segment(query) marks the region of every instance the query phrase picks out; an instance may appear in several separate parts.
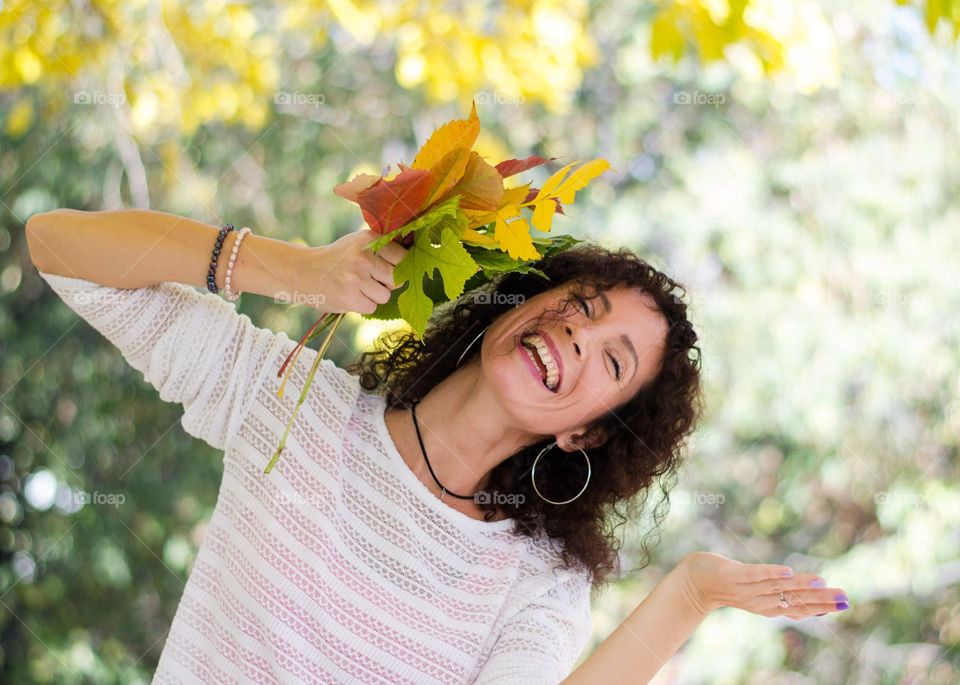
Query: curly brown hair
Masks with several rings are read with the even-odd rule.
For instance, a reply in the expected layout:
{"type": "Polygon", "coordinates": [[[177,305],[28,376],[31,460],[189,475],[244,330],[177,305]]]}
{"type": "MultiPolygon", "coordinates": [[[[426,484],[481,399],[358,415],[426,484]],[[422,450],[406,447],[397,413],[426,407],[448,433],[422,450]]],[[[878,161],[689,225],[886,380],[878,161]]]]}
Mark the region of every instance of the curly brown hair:
{"type": "MultiPolygon", "coordinates": [[[[374,350],[364,352],[347,370],[358,375],[362,387],[369,391],[385,391],[388,408],[407,407],[457,370],[456,360],[478,333],[518,301],[565,284],[571,288],[561,302],[560,315],[570,306],[617,286],[633,287],[652,296],[668,325],[666,343],[657,375],[630,398],[591,423],[584,442],[597,430],[607,440],[589,450],[592,472],[590,483],[582,495],[567,505],[551,505],[535,494],[529,475],[534,459],[552,440],[544,440],[521,449],[492,470],[485,490],[524,495],[480,504],[488,521],[501,512],[514,520],[514,534],[536,537],[545,534],[558,543],[561,562],[566,568],[577,567],[589,573],[595,587],[603,585],[620,566],[618,529],[629,520],[636,520],[646,506],[651,486],[657,483],[662,496],[652,510],[652,531],[641,541],[642,567],[650,563],[651,537],[655,536],[669,508],[669,489],[674,485],[689,434],[694,430],[702,409],[700,354],[695,331],[687,316],[686,289],[626,248],[614,250],[583,241],[566,250],[544,257],[533,265],[551,280],[532,273],[508,273],[465,293],[435,310],[421,342],[407,329],[384,334],[374,350]],[[477,297],[481,289],[489,294],[477,297]]],[[[539,491],[578,493],[584,482],[587,467],[570,466],[574,460],[544,459],[536,466],[539,491]]],[[[481,345],[472,345],[462,364],[476,356],[481,345]]],[[[538,320],[558,310],[543,313],[538,320]]]]}

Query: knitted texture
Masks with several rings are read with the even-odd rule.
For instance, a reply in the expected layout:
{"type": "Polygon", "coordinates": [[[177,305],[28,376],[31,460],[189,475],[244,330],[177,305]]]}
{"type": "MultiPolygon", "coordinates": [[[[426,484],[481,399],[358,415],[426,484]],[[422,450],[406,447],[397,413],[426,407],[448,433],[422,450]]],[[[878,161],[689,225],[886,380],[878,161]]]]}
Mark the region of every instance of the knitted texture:
{"type": "Polygon", "coordinates": [[[297,341],[256,325],[219,296],[174,282],[127,290],[43,272],[42,276],[66,304],[107,338],[165,401],[183,405],[182,428],[223,452],[224,469],[217,502],[176,612],[154,678],[153,683],[510,683],[557,683],[568,674],[591,634],[590,585],[587,574],[559,568],[553,542],[514,534],[512,520],[489,522],[474,519],[443,504],[406,466],[384,423],[385,398],[362,390],[358,378],[324,358],[292,428],[282,457],[268,476],[262,472],[278,444],[317,352],[303,349],[280,400],[276,372],[297,341]]]}

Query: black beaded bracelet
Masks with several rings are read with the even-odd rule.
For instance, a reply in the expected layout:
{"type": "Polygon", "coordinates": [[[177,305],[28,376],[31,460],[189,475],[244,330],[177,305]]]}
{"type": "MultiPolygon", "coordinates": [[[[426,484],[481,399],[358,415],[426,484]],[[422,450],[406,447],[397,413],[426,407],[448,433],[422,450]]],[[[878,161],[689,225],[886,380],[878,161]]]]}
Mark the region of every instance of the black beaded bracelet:
{"type": "Polygon", "coordinates": [[[209,291],[217,295],[221,291],[217,286],[215,280],[218,261],[220,255],[223,242],[227,234],[232,230],[236,230],[233,224],[228,223],[223,226],[219,232],[213,249],[212,256],[207,278],[207,286],[209,291]]]}

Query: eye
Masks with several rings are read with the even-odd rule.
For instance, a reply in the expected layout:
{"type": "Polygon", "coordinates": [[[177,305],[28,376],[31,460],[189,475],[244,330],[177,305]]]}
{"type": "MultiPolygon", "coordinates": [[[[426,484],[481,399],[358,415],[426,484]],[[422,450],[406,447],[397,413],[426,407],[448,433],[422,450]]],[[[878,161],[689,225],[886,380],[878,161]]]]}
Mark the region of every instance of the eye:
{"type": "Polygon", "coordinates": [[[575,299],[581,307],[585,315],[589,317],[590,312],[589,311],[589,307],[585,299],[579,295],[575,297],[575,299]]]}
{"type": "MultiPolygon", "coordinates": [[[[622,368],[618,360],[612,355],[608,354],[608,356],[611,360],[615,369],[615,377],[618,382],[622,377],[622,368]]],[[[586,300],[580,295],[575,296],[575,300],[580,306],[586,316],[590,317],[590,311],[586,300]]]]}
{"type": "Polygon", "coordinates": [[[615,374],[616,380],[620,380],[622,376],[621,367],[619,363],[616,358],[612,355],[608,355],[613,363],[615,367],[615,374]]]}

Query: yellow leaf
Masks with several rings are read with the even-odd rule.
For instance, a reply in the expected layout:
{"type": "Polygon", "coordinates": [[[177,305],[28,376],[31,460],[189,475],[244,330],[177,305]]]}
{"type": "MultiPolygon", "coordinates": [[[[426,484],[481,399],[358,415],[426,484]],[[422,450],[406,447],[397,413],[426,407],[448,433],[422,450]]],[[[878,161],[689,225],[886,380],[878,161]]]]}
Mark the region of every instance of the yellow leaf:
{"type": "Polygon", "coordinates": [[[571,173],[567,179],[561,184],[557,190],[556,194],[559,200],[565,204],[572,204],[574,201],[574,196],[577,191],[585,187],[590,181],[598,176],[608,169],[610,165],[608,161],[602,158],[598,158],[583,165],[571,173]]]}
{"type": "Polygon", "coordinates": [[[565,166],[548,178],[539,191],[533,202],[537,202],[545,198],[550,197],[556,188],[560,185],[570,168],[581,161],[578,160],[565,166]]]}
{"type": "Polygon", "coordinates": [[[440,200],[463,176],[470,158],[470,151],[479,134],[480,127],[474,102],[469,119],[463,120],[453,120],[436,129],[419,151],[411,165],[413,169],[429,170],[433,177],[433,185],[427,195],[427,199],[423,206],[428,207],[440,200]]]}
{"type": "Polygon", "coordinates": [[[532,219],[532,223],[534,227],[541,231],[548,232],[550,231],[554,214],[556,210],[556,203],[551,197],[535,204],[532,219]]]}
{"type": "Polygon", "coordinates": [[[501,197],[500,206],[504,207],[511,204],[519,204],[523,203],[529,192],[530,186],[529,182],[523,185],[511,188],[505,189],[503,196],[501,197]]]}
{"type": "Polygon", "coordinates": [[[474,102],[469,118],[449,121],[434,131],[419,151],[411,165],[412,168],[429,170],[440,163],[448,153],[456,149],[463,149],[470,150],[478,137],[480,129],[479,121],[474,102]]]}
{"type": "Polygon", "coordinates": [[[460,237],[463,242],[484,246],[489,246],[496,247],[498,244],[495,238],[485,234],[481,234],[472,228],[468,228],[463,231],[460,237]]]}
{"type": "Polygon", "coordinates": [[[520,259],[535,260],[541,257],[534,246],[529,230],[529,225],[525,219],[519,218],[509,223],[498,217],[495,229],[495,237],[501,248],[507,252],[513,259],[520,259]]]}

